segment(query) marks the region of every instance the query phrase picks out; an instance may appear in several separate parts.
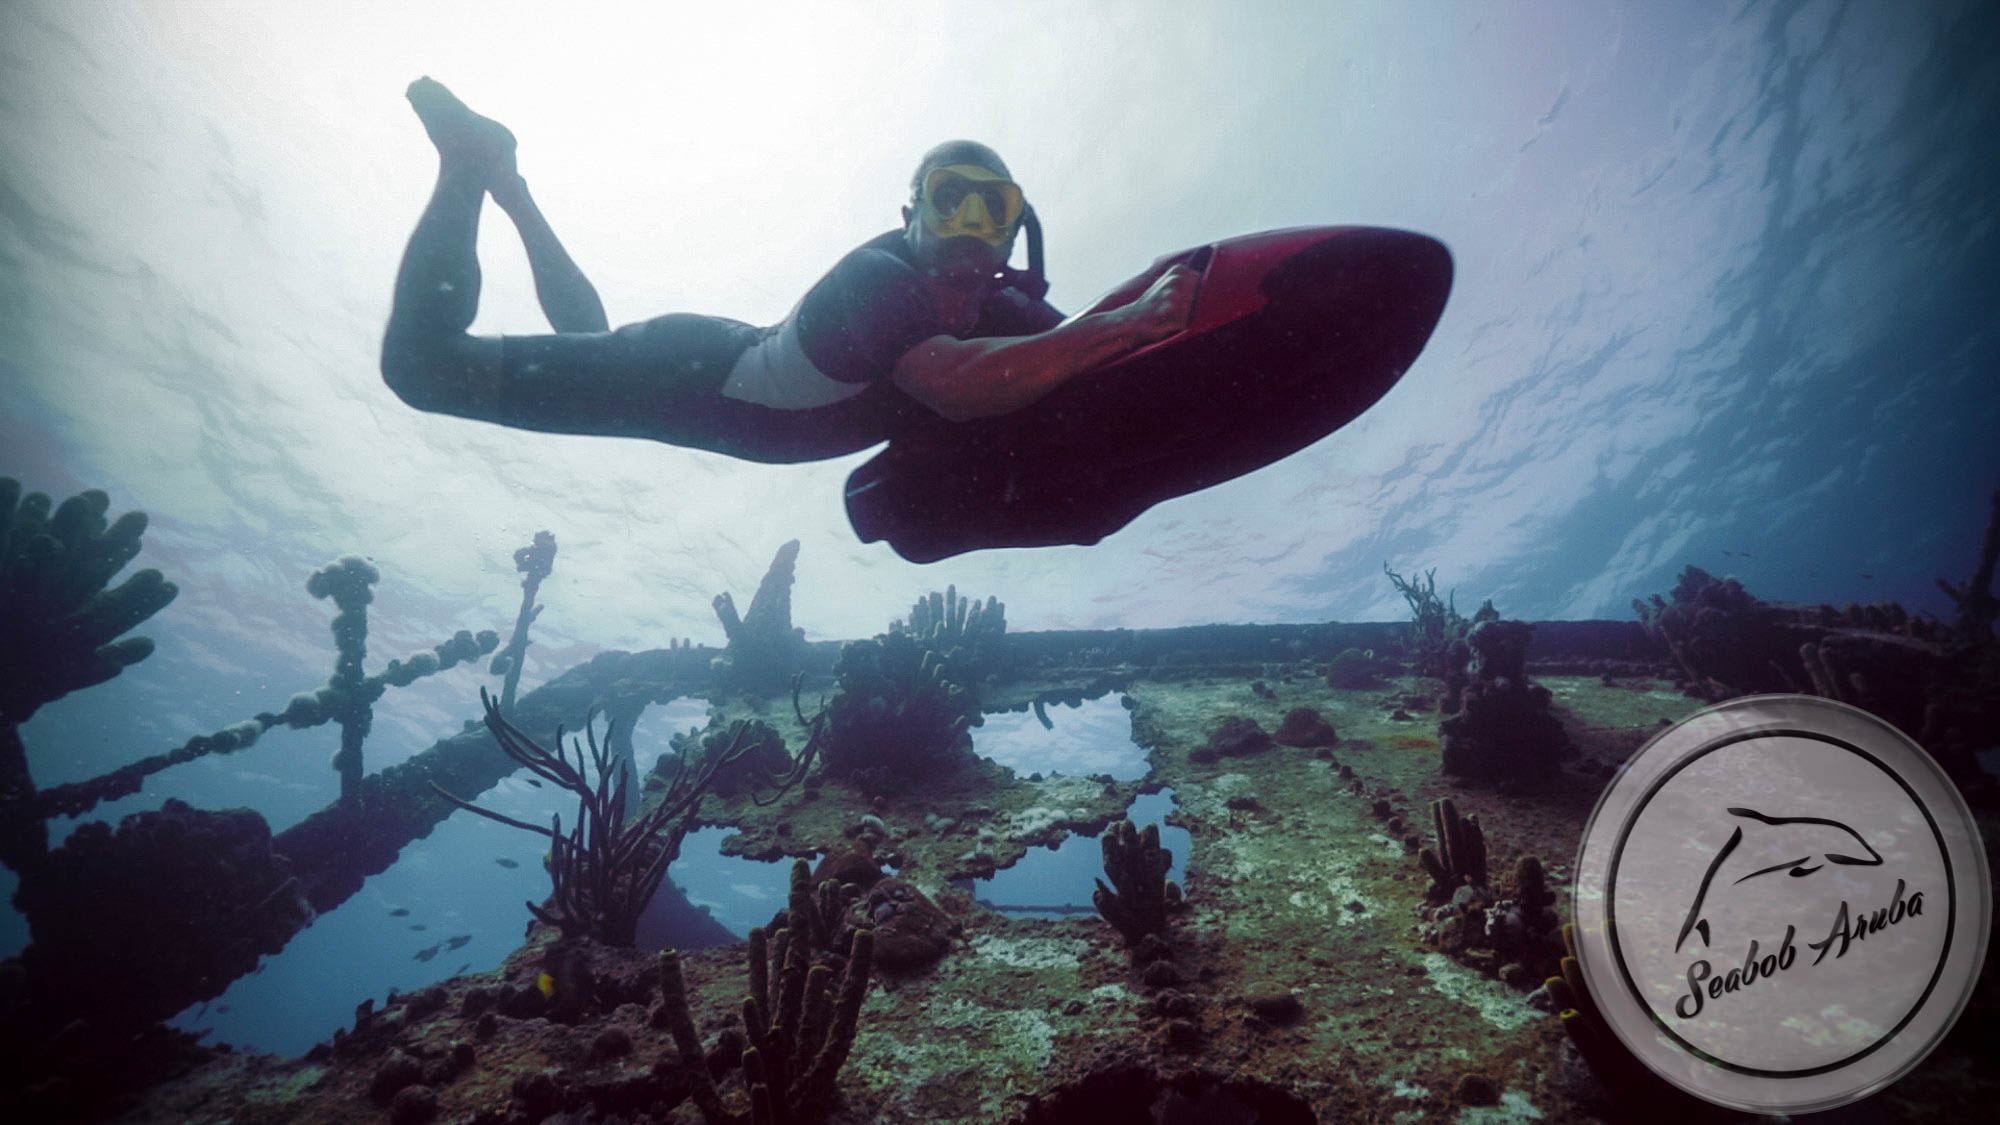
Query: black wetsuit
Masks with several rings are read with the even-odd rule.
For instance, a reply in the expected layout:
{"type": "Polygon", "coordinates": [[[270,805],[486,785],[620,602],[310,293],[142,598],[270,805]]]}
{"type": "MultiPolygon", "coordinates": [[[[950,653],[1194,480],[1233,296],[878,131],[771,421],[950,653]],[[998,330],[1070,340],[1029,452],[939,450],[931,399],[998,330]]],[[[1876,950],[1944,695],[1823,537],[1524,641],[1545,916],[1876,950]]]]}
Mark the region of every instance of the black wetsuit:
{"type": "MultiPolygon", "coordinates": [[[[843,257],[777,326],[760,327],[725,318],[685,313],[665,315],[607,332],[504,338],[502,356],[507,379],[532,381],[538,368],[601,372],[609,385],[658,380],[675,389],[651,417],[629,419],[629,434],[767,463],[793,463],[835,457],[868,448],[893,436],[904,421],[927,411],[893,385],[887,376],[908,349],[925,339],[951,334],[926,293],[901,230],[878,236],[843,257]]],[[[987,296],[968,338],[1033,335],[1056,326],[1064,316],[1045,302],[1006,286],[987,296]]]]}

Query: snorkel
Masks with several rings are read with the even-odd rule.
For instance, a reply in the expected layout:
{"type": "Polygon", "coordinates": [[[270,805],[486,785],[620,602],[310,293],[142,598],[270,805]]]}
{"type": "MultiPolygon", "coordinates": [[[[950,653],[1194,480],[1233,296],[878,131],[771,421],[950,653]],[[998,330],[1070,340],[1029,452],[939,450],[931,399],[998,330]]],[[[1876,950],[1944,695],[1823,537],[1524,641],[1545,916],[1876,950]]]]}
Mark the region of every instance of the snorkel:
{"type": "Polygon", "coordinates": [[[1033,300],[1044,300],[1049,287],[1044,268],[1042,229],[1033,206],[1024,203],[1022,223],[1027,235],[1028,266],[1024,272],[1003,268],[1006,284],[1020,291],[1033,300]]]}

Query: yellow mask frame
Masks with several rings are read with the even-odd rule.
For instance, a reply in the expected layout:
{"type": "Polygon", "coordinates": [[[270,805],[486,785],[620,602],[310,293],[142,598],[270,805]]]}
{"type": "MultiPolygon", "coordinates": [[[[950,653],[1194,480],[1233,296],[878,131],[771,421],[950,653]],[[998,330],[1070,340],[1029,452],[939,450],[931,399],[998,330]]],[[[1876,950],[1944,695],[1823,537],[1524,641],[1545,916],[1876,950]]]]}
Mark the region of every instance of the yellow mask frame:
{"type": "Polygon", "coordinates": [[[967,236],[976,238],[997,249],[1006,246],[1016,232],[1025,209],[1025,196],[1017,184],[984,167],[970,164],[955,164],[936,167],[925,175],[920,194],[920,214],[927,229],[938,238],[967,236]]]}

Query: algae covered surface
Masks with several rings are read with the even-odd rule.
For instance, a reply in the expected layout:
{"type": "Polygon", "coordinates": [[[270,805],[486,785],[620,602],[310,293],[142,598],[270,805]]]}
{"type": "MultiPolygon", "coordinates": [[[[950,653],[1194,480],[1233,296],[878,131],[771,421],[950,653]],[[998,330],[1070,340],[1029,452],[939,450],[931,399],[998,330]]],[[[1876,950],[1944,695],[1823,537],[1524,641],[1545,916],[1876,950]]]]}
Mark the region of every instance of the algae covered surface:
{"type": "MultiPolygon", "coordinates": [[[[1439,774],[1436,721],[1419,678],[1388,679],[1367,690],[1338,690],[1307,674],[1251,677],[1192,673],[1122,682],[1135,740],[1150,753],[1148,775],[1130,783],[1059,775],[1031,781],[984,760],[949,783],[885,796],[827,783],[766,806],[716,803],[704,819],[743,829],[731,850],[764,857],[817,855],[850,841],[863,818],[874,817],[901,876],[935,899],[955,926],[949,950],[935,965],[903,974],[877,972],[841,1079],[837,1121],[902,1123],[1061,1120],[1066,1097],[1116,1079],[1141,1092],[1206,1081],[1218,1104],[1273,1105],[1241,1091],[1277,1091],[1310,1119],[1272,1111],[1246,1120],[1575,1121],[1619,1119],[1528,981],[1502,982],[1500,966],[1426,946],[1418,914],[1429,881],[1402,836],[1428,832],[1428,802],[1447,795],[1483,822],[1495,872],[1532,853],[1543,860],[1559,898],[1601,779],[1658,728],[1698,708],[1662,680],[1544,677],[1578,753],[1551,785],[1530,792],[1462,788],[1439,774]],[[1190,832],[1184,906],[1171,917],[1168,967],[1136,965],[1116,933],[1094,913],[1011,918],[976,904],[961,879],[1073,832],[1097,834],[1140,792],[1164,787],[1176,796],[1170,822],[1190,832]],[[1338,744],[1318,751],[1282,745],[1226,756],[1199,753],[1225,717],[1244,717],[1271,731],[1293,707],[1314,707],[1338,732],[1338,744]]],[[[538,1089],[551,1107],[620,1107],[627,1120],[701,1121],[672,1076],[679,1056],[647,1012],[658,1000],[651,953],[600,949],[591,955],[614,1000],[571,1022],[497,1015],[480,1026],[465,995],[533,981],[549,945],[542,933],[497,972],[454,980],[416,1010],[403,997],[344,1042],[302,1061],[222,1059],[153,1092],[128,1120],[367,1121],[387,1119],[368,1087],[391,1052],[439,1058],[468,1042],[477,1061],[436,1088],[437,1121],[508,1121],[538,1089]]],[[[740,944],[684,954],[695,1025],[710,1044],[732,1024],[747,983],[740,944]]],[[[1913,1079],[1912,1090],[1976,1085],[1959,1054],[1946,1050],[1913,1079]]]]}

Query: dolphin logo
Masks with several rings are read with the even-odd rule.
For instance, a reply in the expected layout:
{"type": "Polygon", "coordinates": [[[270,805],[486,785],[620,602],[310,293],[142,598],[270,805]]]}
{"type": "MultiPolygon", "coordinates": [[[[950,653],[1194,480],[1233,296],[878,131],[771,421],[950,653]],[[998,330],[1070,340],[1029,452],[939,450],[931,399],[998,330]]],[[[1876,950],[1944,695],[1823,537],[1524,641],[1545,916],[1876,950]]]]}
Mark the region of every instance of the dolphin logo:
{"type": "Polygon", "coordinates": [[[1782,871],[1794,878],[1807,877],[1828,864],[1851,866],[1879,866],[1884,859],[1851,827],[1832,819],[1817,817],[1773,817],[1745,807],[1729,807],[1727,813],[1775,831],[1757,831],[1751,848],[1743,848],[1746,837],[1744,827],[1738,824],[1706,870],[1676,940],[1675,951],[1679,952],[1691,933],[1699,933],[1704,946],[1711,944],[1709,924],[1701,910],[1718,875],[1728,877],[1730,887],[1782,871]],[[1856,846],[1867,855],[1865,859],[1851,853],[1856,846]],[[1746,866],[1752,869],[1736,874],[1746,866]]]}

